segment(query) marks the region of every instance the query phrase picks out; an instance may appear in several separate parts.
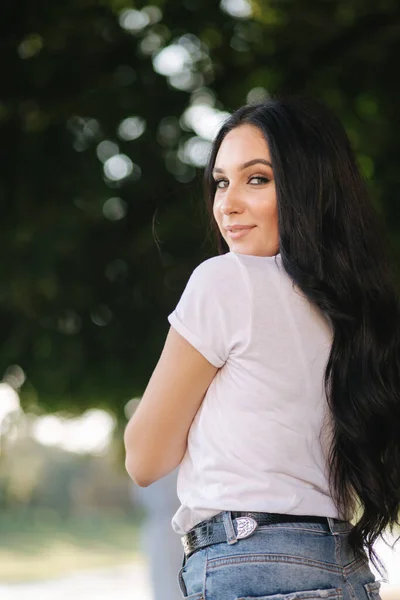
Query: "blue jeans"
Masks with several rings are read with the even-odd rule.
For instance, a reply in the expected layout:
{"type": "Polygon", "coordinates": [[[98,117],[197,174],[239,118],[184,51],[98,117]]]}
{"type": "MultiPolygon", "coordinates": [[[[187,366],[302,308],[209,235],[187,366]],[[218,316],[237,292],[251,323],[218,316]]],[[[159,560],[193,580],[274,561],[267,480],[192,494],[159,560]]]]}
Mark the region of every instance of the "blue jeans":
{"type": "Polygon", "coordinates": [[[223,517],[227,542],[217,543],[197,551],[188,558],[184,558],[178,577],[179,584],[183,597],[192,600],[379,600],[379,585],[369,567],[367,557],[356,559],[348,543],[348,534],[352,526],[348,522],[329,519],[327,524],[297,522],[259,526],[250,537],[237,540],[230,512],[225,511],[219,514],[223,517]]]}

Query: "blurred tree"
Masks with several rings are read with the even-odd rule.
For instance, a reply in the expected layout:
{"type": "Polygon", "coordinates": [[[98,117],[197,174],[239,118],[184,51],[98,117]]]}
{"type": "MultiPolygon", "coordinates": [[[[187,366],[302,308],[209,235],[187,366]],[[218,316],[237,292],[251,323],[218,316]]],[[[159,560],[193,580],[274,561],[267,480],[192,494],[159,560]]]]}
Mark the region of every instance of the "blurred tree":
{"type": "Polygon", "coordinates": [[[21,391],[24,404],[40,403],[46,410],[81,411],[89,406],[105,406],[122,418],[125,401],[142,393],[160,352],[168,325],[166,315],[172,310],[192,269],[213,251],[207,236],[201,197],[201,167],[212,136],[205,126],[205,116],[211,114],[216,122],[240,105],[276,93],[301,93],[320,98],[333,108],[346,126],[377,205],[386,217],[397,260],[400,256],[399,209],[395,158],[400,121],[397,108],[400,94],[395,75],[400,43],[400,10],[397,0],[327,0],[317,3],[307,0],[224,0],[219,4],[208,0],[154,1],[152,5],[126,0],[66,0],[62,5],[45,0],[9,2],[2,7],[0,48],[3,61],[0,107],[1,154],[0,195],[3,209],[0,242],[2,252],[0,306],[2,340],[0,361],[6,380],[18,387],[24,379],[18,364],[28,376],[21,391]]]}

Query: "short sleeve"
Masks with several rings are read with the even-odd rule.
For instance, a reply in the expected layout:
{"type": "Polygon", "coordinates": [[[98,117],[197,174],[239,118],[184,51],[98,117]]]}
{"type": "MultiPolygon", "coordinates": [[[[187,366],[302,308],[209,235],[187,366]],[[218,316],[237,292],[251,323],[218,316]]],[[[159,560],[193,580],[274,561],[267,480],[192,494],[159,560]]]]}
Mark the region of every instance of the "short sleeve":
{"type": "Polygon", "coordinates": [[[172,327],[194,347],[212,364],[217,367],[223,366],[231,353],[239,342],[242,335],[243,326],[248,314],[248,304],[243,288],[238,279],[240,275],[240,268],[226,254],[206,260],[200,264],[193,272],[175,309],[167,318],[172,327]]]}

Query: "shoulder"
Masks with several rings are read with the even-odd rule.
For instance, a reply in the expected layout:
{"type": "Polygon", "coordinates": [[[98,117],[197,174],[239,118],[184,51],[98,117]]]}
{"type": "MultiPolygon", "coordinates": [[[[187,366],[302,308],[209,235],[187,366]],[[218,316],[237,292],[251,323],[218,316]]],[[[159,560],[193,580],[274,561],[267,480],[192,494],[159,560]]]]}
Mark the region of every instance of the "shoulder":
{"type": "Polygon", "coordinates": [[[203,288],[212,288],[218,290],[235,288],[239,279],[241,278],[240,267],[236,256],[232,253],[225,254],[212,257],[199,264],[194,270],[190,278],[192,284],[200,285],[203,288]]]}
{"type": "Polygon", "coordinates": [[[212,258],[207,259],[201,263],[194,269],[193,274],[200,276],[210,277],[223,275],[225,273],[230,273],[238,270],[238,262],[235,255],[232,253],[226,253],[226,254],[210,257],[212,258]]]}
{"type": "Polygon", "coordinates": [[[230,252],[223,255],[216,256],[206,260],[196,267],[191,276],[197,280],[212,281],[216,280],[221,285],[225,285],[229,283],[233,286],[238,283],[242,284],[260,276],[264,277],[266,272],[279,272],[284,273],[280,254],[272,256],[260,256],[240,254],[230,252]]]}

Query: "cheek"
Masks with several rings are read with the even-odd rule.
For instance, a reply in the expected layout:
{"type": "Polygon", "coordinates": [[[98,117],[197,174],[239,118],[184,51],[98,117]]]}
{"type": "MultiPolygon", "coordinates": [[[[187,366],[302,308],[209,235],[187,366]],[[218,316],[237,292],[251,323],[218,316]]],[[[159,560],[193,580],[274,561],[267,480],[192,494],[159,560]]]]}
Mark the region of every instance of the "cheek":
{"type": "Polygon", "coordinates": [[[276,200],[275,195],[271,196],[266,202],[258,206],[257,212],[260,219],[264,222],[267,227],[269,227],[276,224],[278,217],[277,203],[276,200]]]}
{"type": "Polygon", "coordinates": [[[277,212],[276,207],[270,205],[270,204],[263,207],[259,207],[257,211],[257,216],[259,221],[263,223],[265,227],[269,228],[276,223],[277,219],[277,212]]]}
{"type": "Polygon", "coordinates": [[[219,207],[218,200],[214,200],[213,207],[213,214],[215,219],[217,223],[219,223],[222,215],[220,209],[219,211],[219,207]]]}

